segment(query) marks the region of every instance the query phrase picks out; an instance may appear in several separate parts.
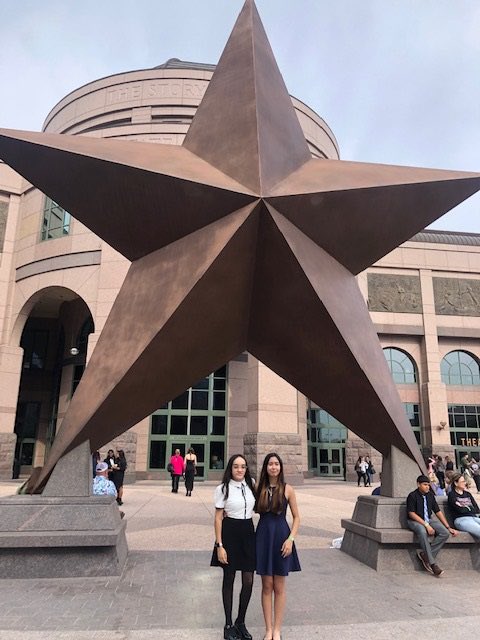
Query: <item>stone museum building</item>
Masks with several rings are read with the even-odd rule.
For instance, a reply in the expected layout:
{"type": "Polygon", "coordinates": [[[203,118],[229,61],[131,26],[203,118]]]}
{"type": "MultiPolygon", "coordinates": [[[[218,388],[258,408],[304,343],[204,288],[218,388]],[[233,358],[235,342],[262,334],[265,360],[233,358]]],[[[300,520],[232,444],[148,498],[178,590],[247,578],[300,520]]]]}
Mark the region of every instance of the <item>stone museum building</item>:
{"type": "MultiPolygon", "coordinates": [[[[0,161],[0,480],[30,473],[32,466],[42,465],[128,270],[129,262],[67,212],[0,161]]],[[[450,455],[458,462],[464,451],[480,457],[480,234],[424,230],[359,275],[358,282],[414,432],[424,454],[450,455]]],[[[233,452],[277,450],[284,458],[289,479],[297,483],[309,475],[352,479],[357,455],[371,454],[377,471],[381,468],[381,457],[353,433],[246,352],[199,381],[111,444],[126,451],[130,479],[167,478],[166,467],[173,450],[194,447],[198,458],[198,479],[219,480],[225,461],[233,452]]],[[[45,132],[181,145],[215,67],[173,59],[153,69],[127,72],[94,81],[68,94],[49,112],[44,125],[45,132]]],[[[332,130],[310,107],[291,97],[313,157],[339,159],[339,149],[332,130]]],[[[315,361],[304,363],[307,368],[316,367],[315,361]]],[[[123,350],[120,338],[115,349],[123,350]]],[[[344,402],[350,402],[346,388],[344,402]]]]}

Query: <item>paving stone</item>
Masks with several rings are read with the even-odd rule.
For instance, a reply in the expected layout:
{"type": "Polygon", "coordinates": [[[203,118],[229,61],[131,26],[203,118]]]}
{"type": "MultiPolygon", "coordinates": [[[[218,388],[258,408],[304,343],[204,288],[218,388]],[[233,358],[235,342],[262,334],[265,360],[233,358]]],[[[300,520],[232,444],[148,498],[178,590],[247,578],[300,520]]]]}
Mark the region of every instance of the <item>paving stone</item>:
{"type": "MultiPolygon", "coordinates": [[[[213,538],[213,486],[197,484],[192,499],[186,500],[178,493],[173,500],[167,485],[138,483],[125,488],[125,509],[127,521],[127,536],[131,551],[122,576],[86,579],[0,580],[0,640],[12,639],[39,640],[178,640],[190,638],[194,629],[196,640],[221,640],[223,623],[220,591],[222,571],[209,567],[213,538]]],[[[341,536],[340,518],[351,516],[357,494],[365,493],[354,484],[313,480],[296,489],[302,520],[298,544],[303,571],[288,577],[284,640],[357,640],[360,635],[363,639],[418,640],[419,628],[428,630],[428,636],[444,636],[452,640],[477,635],[480,624],[476,604],[479,588],[475,581],[470,581],[467,590],[463,572],[447,572],[441,581],[425,573],[380,575],[337,550],[329,548],[332,538],[341,536]]],[[[264,637],[260,601],[261,583],[257,576],[247,621],[256,638],[264,637]]],[[[241,580],[237,576],[235,598],[236,603],[241,580]]],[[[0,485],[0,496],[13,488],[0,485]]]]}

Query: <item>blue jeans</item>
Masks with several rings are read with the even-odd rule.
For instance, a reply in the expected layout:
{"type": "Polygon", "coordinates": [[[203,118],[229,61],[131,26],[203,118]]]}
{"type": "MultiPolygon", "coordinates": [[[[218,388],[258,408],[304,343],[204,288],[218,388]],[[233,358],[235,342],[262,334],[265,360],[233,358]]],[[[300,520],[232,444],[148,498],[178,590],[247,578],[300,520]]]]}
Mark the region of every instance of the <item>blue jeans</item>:
{"type": "Polygon", "coordinates": [[[470,533],[478,541],[480,541],[480,518],[469,516],[463,516],[455,519],[454,521],[454,525],[456,529],[470,533]]]}
{"type": "Polygon", "coordinates": [[[432,520],[429,524],[435,531],[435,537],[428,536],[426,529],[423,525],[415,521],[409,519],[407,522],[408,527],[415,533],[421,548],[427,557],[429,564],[434,564],[436,556],[449,537],[449,533],[445,526],[438,521],[432,520]]]}

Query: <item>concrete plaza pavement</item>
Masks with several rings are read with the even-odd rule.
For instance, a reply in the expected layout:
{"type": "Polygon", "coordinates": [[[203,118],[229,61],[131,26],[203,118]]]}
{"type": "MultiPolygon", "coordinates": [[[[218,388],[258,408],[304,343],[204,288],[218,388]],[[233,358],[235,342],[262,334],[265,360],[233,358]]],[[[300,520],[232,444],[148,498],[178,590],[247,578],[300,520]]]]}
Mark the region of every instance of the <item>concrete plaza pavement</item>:
{"type": "MultiPolygon", "coordinates": [[[[53,638],[83,640],[181,640],[189,638],[212,640],[222,639],[221,570],[209,567],[213,541],[213,484],[198,483],[190,499],[181,491],[173,495],[167,483],[144,481],[125,487],[124,504],[130,553],[122,575],[83,579],[0,580],[0,639],[49,640],[53,638]]],[[[409,573],[379,574],[330,546],[333,539],[342,535],[339,519],[351,516],[357,495],[371,491],[350,483],[315,479],[296,489],[302,522],[297,544],[303,572],[291,574],[287,580],[287,607],[283,636],[284,640],[328,640],[409,639],[444,635],[451,640],[477,635],[480,627],[479,576],[474,571],[448,572],[439,580],[419,570],[409,573]]],[[[264,637],[260,602],[260,580],[257,576],[246,623],[256,640],[264,637]]],[[[17,483],[0,483],[0,496],[14,493],[17,483]]]]}

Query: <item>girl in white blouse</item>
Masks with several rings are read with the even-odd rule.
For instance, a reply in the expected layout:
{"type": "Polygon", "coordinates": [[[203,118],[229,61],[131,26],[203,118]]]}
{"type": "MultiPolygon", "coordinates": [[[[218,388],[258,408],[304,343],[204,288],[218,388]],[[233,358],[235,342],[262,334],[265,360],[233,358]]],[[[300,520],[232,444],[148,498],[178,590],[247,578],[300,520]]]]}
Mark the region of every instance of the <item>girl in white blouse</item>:
{"type": "Polygon", "coordinates": [[[222,597],[225,615],[224,640],[253,640],[245,625],[245,617],[252,591],[255,566],[255,536],[252,518],[255,501],[254,488],[245,457],[236,453],[228,462],[221,485],[216,488],[214,496],[215,506],[215,546],[210,566],[221,566],[223,570],[222,597]],[[235,623],[232,623],[233,589],[236,571],[242,571],[242,588],[240,594],[238,614],[235,623]]]}

